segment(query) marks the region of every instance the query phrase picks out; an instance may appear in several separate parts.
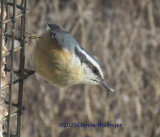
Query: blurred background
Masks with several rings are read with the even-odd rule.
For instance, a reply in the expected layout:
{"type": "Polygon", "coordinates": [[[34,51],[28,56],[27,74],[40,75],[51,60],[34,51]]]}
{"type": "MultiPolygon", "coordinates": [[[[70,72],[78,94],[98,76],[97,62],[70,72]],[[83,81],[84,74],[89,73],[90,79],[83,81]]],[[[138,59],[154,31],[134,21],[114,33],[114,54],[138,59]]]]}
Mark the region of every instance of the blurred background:
{"type": "MultiPolygon", "coordinates": [[[[115,93],[111,93],[99,86],[77,85],[64,89],[59,89],[54,87],[37,75],[31,76],[25,81],[24,92],[23,105],[26,109],[22,118],[22,137],[140,137],[160,137],[160,0],[71,0],[31,0],[27,2],[29,11],[27,18],[27,31],[35,34],[40,35],[46,30],[45,26],[46,22],[58,24],[71,33],[82,46],[98,59],[104,71],[106,81],[120,92],[115,93]],[[60,122],[94,123],[103,122],[118,123],[123,125],[123,127],[114,129],[112,128],[64,128],[59,126],[60,122]]],[[[26,68],[33,69],[32,64],[32,52],[37,40],[32,40],[28,39],[28,44],[26,48],[26,68]]]]}

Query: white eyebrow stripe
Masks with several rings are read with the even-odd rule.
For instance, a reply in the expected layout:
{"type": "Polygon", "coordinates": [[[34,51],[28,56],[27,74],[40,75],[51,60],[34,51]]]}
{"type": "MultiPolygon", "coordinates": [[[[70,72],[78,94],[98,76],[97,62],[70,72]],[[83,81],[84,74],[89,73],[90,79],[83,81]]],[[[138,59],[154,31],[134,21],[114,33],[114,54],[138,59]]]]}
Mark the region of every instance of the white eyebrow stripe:
{"type": "Polygon", "coordinates": [[[103,79],[104,77],[103,73],[101,69],[101,68],[95,59],[92,59],[94,58],[89,55],[88,54],[85,50],[83,50],[79,47],[78,46],[79,51],[86,56],[87,59],[99,70],[99,72],[103,79]]]}

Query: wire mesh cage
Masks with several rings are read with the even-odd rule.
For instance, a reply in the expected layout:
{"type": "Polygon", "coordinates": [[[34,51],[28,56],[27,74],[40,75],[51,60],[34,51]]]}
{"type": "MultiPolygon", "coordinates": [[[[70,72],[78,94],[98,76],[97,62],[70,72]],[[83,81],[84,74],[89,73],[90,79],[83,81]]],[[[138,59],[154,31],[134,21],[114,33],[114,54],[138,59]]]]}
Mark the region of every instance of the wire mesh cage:
{"type": "Polygon", "coordinates": [[[24,67],[25,65],[25,56],[26,34],[26,26],[27,4],[27,0],[22,0],[18,1],[14,0],[0,0],[1,4],[0,11],[0,62],[0,72],[1,70],[0,77],[0,108],[0,114],[1,134],[0,136],[4,136],[8,137],[12,136],[16,137],[20,137],[21,127],[21,118],[24,107],[22,106],[23,92],[23,85],[24,79],[25,79],[29,76],[27,72],[24,67]],[[13,103],[13,96],[18,96],[14,100],[15,103],[13,103]],[[18,86],[17,87],[17,93],[15,90],[14,85],[18,86]],[[15,62],[15,58],[18,63],[17,65],[15,62]],[[16,64],[16,67],[13,66],[16,64]],[[5,97],[7,96],[8,98],[5,97]]]}

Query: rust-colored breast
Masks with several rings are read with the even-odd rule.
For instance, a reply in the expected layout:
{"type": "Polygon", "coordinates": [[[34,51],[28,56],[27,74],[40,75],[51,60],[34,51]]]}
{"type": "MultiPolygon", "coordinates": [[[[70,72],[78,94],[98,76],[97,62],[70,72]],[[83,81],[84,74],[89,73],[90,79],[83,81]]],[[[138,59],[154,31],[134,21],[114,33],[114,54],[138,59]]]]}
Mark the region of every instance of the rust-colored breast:
{"type": "Polygon", "coordinates": [[[83,72],[80,66],[75,64],[73,65],[71,64],[73,56],[72,53],[70,53],[66,51],[61,49],[53,40],[53,39],[47,37],[47,35],[45,35],[43,36],[48,38],[49,39],[43,38],[41,39],[36,47],[34,51],[34,64],[36,72],[42,76],[45,79],[52,84],[57,87],[64,87],[79,83],[79,82],[83,81],[84,77],[83,72]],[[44,44],[49,43],[46,45],[44,44]]]}

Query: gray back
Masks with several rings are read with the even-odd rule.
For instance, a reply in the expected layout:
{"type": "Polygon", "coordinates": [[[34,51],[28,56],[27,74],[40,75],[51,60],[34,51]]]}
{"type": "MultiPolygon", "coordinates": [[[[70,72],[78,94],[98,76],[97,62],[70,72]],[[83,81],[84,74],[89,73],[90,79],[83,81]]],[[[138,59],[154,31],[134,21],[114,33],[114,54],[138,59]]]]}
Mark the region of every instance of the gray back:
{"type": "Polygon", "coordinates": [[[81,47],[79,43],[66,31],[62,28],[55,24],[47,24],[49,30],[50,29],[51,31],[53,40],[57,43],[58,46],[64,50],[69,51],[67,52],[73,53],[76,46],[77,46],[81,47]]]}

